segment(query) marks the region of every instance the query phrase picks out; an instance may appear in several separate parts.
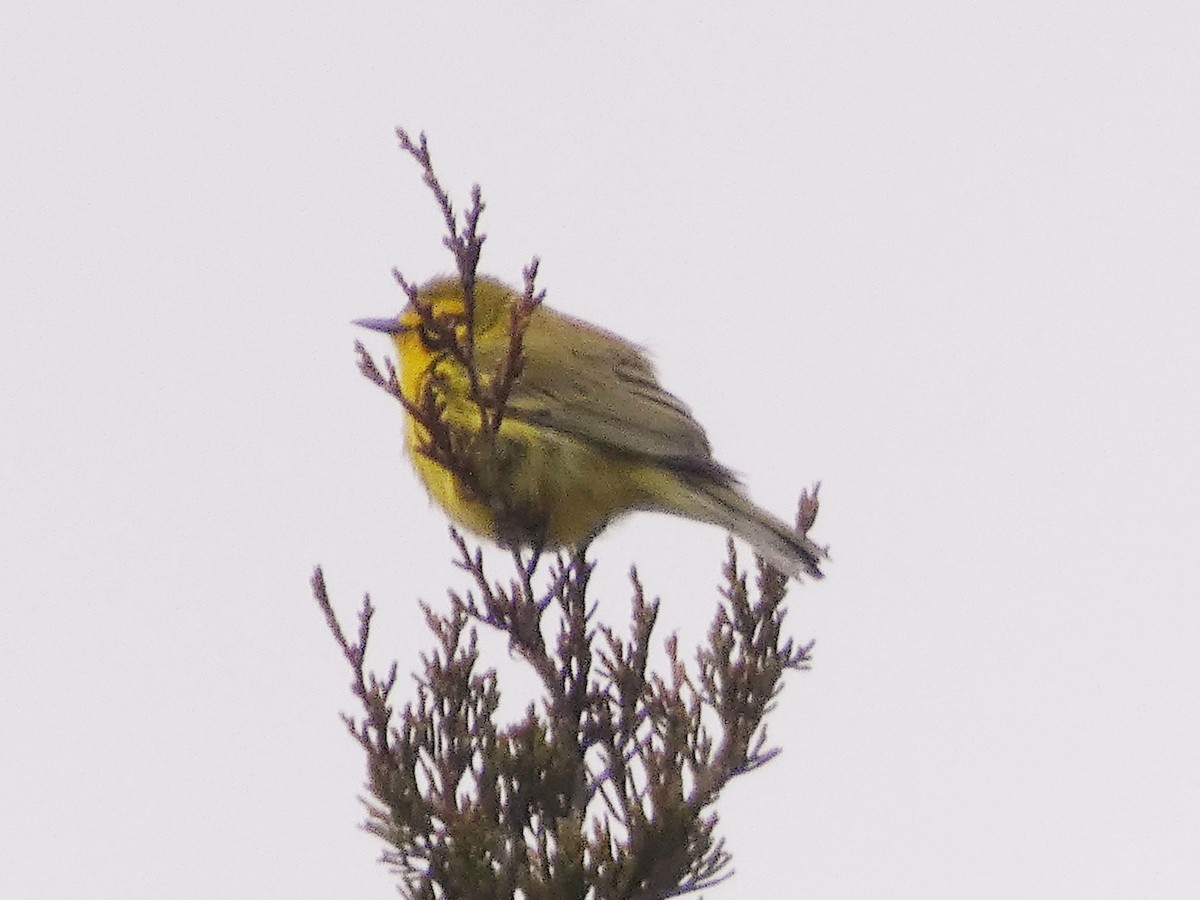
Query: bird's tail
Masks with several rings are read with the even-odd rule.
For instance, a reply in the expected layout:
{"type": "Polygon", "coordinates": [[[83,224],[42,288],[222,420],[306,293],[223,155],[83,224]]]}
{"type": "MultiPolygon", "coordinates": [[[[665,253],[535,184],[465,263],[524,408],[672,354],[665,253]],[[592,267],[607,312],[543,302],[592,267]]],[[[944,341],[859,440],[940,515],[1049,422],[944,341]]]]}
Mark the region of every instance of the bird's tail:
{"type": "Polygon", "coordinates": [[[747,542],[769,563],[784,574],[795,577],[805,574],[815,579],[824,577],[818,564],[829,554],[796,529],[758,507],[733,486],[709,480],[689,480],[689,495],[687,508],[673,511],[685,516],[709,522],[724,528],[747,542]]]}

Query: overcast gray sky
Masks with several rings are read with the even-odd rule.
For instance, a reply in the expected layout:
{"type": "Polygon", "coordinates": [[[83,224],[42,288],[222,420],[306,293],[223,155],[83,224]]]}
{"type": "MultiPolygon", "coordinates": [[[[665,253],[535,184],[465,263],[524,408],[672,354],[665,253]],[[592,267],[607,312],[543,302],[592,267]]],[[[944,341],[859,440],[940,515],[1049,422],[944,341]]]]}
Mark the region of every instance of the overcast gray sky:
{"type": "MultiPolygon", "coordinates": [[[[393,264],[416,280],[450,269],[437,212],[391,130],[427,131],[442,181],[461,200],[478,180],[488,202],[484,270],[514,280],[537,253],[549,304],[643,342],[761,504],[788,516],[801,486],[823,481],[818,539],[834,548],[825,583],[798,588],[788,623],[798,638],[817,638],[814,671],[789,678],[770,728],[784,755],[731,788],[718,810],[739,874],[709,898],[779,896],[784,888],[823,898],[1195,896],[1200,890],[1197,556],[1200,288],[1200,12],[1194,3],[833,3],[487,4],[39,4],[9,0],[0,19],[0,380],[0,807],[0,896],[37,898],[394,897],[394,886],[361,822],[362,758],[336,716],[352,707],[347,673],[308,593],[310,567],[319,562],[347,619],[368,589],[380,607],[376,662],[412,669],[428,641],[415,599],[440,602],[454,577],[444,522],[401,459],[399,409],[355,372],[350,319],[398,310],[393,264]]],[[[619,524],[595,546],[601,616],[623,622],[631,562],[664,605],[663,627],[698,634],[712,613],[725,537],[710,527],[641,515],[619,524]]],[[[501,648],[491,661],[506,674],[516,665],[501,648]]]]}

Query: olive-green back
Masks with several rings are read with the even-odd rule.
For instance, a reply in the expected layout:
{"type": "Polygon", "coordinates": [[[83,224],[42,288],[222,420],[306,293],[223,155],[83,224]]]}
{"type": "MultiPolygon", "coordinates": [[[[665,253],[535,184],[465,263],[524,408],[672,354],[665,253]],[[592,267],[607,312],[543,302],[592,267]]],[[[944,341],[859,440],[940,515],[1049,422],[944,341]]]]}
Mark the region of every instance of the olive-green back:
{"type": "MultiPolygon", "coordinates": [[[[685,405],[659,385],[652,363],[641,348],[597,327],[544,308],[536,310],[524,337],[524,368],[510,395],[508,415],[609,447],[620,454],[645,457],[688,473],[705,475],[730,484],[734,479],[731,472],[713,460],[706,434],[685,405]]],[[[506,328],[502,340],[482,341],[476,348],[483,371],[495,371],[508,347],[506,328]]]]}

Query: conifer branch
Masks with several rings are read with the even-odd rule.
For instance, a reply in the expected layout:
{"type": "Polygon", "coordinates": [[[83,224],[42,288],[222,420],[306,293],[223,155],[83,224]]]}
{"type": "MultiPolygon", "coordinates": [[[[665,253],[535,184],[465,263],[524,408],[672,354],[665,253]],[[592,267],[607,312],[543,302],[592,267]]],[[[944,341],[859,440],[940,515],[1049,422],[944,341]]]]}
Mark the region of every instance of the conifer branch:
{"type": "MultiPolygon", "coordinates": [[[[809,667],[813,643],[798,644],[785,634],[787,578],[761,562],[753,586],[730,540],[717,605],[705,639],[689,656],[674,634],[658,639],[659,602],[648,598],[636,570],[631,570],[632,614],[626,631],[599,620],[597,604],[588,594],[593,567],[584,545],[566,553],[512,550],[512,574],[493,579],[481,550],[452,529],[456,566],[468,584],[448,592],[448,610],[419,604],[435,645],[420,657],[410,698],[399,710],[392,699],[398,676],[397,662],[381,678],[366,664],[374,606],[365,596],[353,640],[342,629],[319,568],[313,573],[313,595],[350,670],[360,713],[342,718],[367,758],[367,829],[385,841],[384,861],[396,871],[409,898],[497,898],[620,900],[673,897],[717,884],[732,875],[731,856],[717,830],[716,800],[731,779],[763,767],[780,752],[768,742],[766,723],[787,673],[809,667]],[[481,629],[506,636],[512,657],[534,673],[542,692],[514,722],[500,720],[500,677],[483,660],[478,639],[481,629]]],[[[362,374],[397,400],[422,431],[421,453],[452,473],[469,492],[486,499],[479,454],[494,453],[514,384],[523,372],[525,331],[544,294],[536,288],[537,258],[524,270],[524,295],[510,312],[508,349],[494,371],[480,372],[476,353],[476,273],[484,236],[478,227],[485,204],[477,184],[461,223],[435,174],[424,134],[415,142],[400,128],[400,145],[418,164],[447,225],[444,242],[455,258],[466,307],[461,321],[440,318],[398,270],[393,275],[433,341],[468,373],[470,400],[480,412],[477,434],[447,424],[444,386],[432,377],[420,397],[406,397],[390,358],[381,370],[359,342],[355,346],[362,374]]],[[[818,515],[816,488],[801,495],[796,528],[806,534],[818,515]]]]}

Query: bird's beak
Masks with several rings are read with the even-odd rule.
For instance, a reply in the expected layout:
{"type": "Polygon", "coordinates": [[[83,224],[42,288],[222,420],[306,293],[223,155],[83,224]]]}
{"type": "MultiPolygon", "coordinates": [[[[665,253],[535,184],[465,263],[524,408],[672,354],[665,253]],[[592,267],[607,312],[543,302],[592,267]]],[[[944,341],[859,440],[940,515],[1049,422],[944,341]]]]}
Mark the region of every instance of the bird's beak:
{"type": "Polygon", "coordinates": [[[369,318],[354,320],[353,324],[357,326],[380,332],[391,334],[395,334],[404,330],[402,325],[397,317],[389,318],[369,318]]]}

